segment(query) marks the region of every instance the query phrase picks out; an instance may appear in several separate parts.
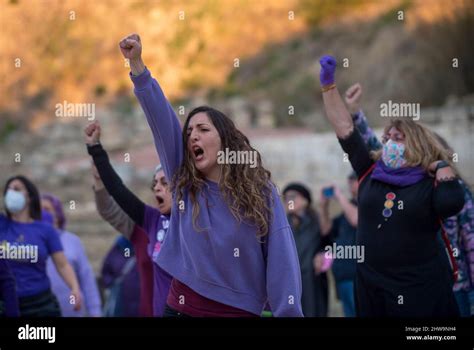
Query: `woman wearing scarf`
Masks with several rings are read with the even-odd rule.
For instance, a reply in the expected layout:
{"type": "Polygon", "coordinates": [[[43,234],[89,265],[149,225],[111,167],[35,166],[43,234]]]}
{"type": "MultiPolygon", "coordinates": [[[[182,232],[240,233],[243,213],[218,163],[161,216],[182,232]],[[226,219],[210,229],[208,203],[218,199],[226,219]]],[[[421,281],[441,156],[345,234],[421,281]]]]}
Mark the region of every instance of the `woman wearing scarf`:
{"type": "Polygon", "coordinates": [[[392,119],[384,131],[382,150],[369,153],[336,87],[334,78],[336,62],[332,56],[325,56],[320,60],[321,69],[320,77],[326,114],[359,179],[360,184],[358,197],[359,209],[357,244],[365,246],[365,261],[357,265],[355,293],[357,315],[364,317],[450,317],[460,315],[452,290],[453,281],[438,244],[436,237],[440,228],[440,220],[454,215],[460,211],[464,204],[463,190],[451,165],[448,154],[428,129],[408,119],[392,119]]]}
{"type": "MultiPolygon", "coordinates": [[[[458,268],[458,275],[453,287],[453,291],[462,317],[468,317],[474,314],[474,202],[473,195],[468,184],[458,172],[458,180],[464,191],[465,204],[462,210],[454,216],[447,218],[443,220],[443,229],[452,248],[458,254],[453,254],[458,268]]],[[[345,101],[351,114],[355,126],[359,131],[369,150],[378,150],[384,147],[368,124],[367,118],[361,108],[360,101],[362,93],[362,86],[357,82],[346,91],[345,101]]],[[[443,138],[435,132],[435,136],[446,151],[453,155],[454,151],[444,138],[443,138]]],[[[438,238],[442,251],[445,252],[446,243],[442,241],[443,233],[438,238]]],[[[454,158],[450,155],[450,159],[454,158]]]]}

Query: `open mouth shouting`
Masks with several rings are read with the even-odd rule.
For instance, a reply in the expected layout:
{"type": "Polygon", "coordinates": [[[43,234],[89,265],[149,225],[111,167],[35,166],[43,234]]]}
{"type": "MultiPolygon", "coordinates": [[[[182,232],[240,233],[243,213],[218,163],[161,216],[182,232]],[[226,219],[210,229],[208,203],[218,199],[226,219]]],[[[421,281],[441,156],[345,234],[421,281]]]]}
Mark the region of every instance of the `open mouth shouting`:
{"type": "Polygon", "coordinates": [[[159,206],[162,206],[164,203],[164,198],[160,195],[155,195],[157,201],[159,206]]]}
{"type": "Polygon", "coordinates": [[[193,153],[194,159],[198,162],[204,159],[204,150],[200,147],[196,145],[192,147],[192,151],[193,153]]]}

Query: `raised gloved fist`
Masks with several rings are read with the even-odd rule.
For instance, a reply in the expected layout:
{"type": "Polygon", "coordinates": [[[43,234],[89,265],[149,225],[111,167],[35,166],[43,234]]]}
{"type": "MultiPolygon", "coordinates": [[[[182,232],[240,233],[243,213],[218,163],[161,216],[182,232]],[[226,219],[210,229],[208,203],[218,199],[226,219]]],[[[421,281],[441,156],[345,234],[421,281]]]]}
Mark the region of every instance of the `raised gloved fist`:
{"type": "Polygon", "coordinates": [[[324,55],[319,61],[321,66],[320,77],[320,82],[322,87],[330,85],[334,83],[335,81],[336,59],[332,56],[328,55],[324,55]]]}

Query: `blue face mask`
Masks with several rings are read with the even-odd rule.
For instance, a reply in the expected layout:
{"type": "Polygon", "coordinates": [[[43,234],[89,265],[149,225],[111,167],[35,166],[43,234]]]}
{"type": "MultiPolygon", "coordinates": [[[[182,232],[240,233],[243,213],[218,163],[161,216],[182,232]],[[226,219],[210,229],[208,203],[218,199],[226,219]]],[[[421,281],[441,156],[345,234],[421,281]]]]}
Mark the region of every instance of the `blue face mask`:
{"type": "Polygon", "coordinates": [[[384,144],[382,154],[382,159],[385,165],[391,168],[396,169],[400,168],[406,164],[406,160],[404,155],[405,149],[405,144],[393,141],[390,139],[384,144]]]}
{"type": "Polygon", "coordinates": [[[6,208],[9,212],[13,213],[13,214],[21,212],[25,207],[26,203],[26,199],[24,195],[21,192],[10,189],[8,189],[5,195],[4,200],[6,208]]]}

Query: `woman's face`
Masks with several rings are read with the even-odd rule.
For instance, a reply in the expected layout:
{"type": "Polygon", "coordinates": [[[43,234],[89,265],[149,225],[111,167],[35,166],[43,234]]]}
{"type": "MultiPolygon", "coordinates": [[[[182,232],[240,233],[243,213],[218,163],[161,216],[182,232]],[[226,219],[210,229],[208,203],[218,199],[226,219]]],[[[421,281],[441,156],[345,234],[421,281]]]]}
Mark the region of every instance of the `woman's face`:
{"type": "Polygon", "coordinates": [[[162,214],[166,215],[170,213],[171,209],[171,205],[172,199],[171,193],[169,190],[169,185],[167,181],[163,170],[159,170],[161,171],[157,172],[154,178],[152,189],[155,197],[157,201],[158,208],[162,214]]]}
{"type": "Polygon", "coordinates": [[[16,191],[22,193],[25,198],[25,208],[22,210],[28,210],[30,202],[29,194],[23,182],[18,179],[15,179],[9,183],[7,190],[11,189],[16,191]]]}
{"type": "Polygon", "coordinates": [[[188,139],[187,148],[195,165],[196,169],[206,177],[212,179],[216,173],[218,174],[217,154],[221,149],[221,141],[220,136],[217,130],[210,120],[206,113],[200,112],[195,115],[190,119],[187,130],[188,139]]]}
{"type": "Polygon", "coordinates": [[[395,127],[391,127],[383,136],[382,139],[383,143],[385,143],[389,140],[393,140],[392,141],[404,144],[405,142],[405,135],[395,127]]]}
{"type": "Polygon", "coordinates": [[[58,219],[53,205],[51,201],[47,199],[41,199],[41,205],[42,209],[46,211],[52,216],[54,225],[57,229],[58,227],[58,219]]]}
{"type": "Polygon", "coordinates": [[[308,200],[304,197],[297,191],[292,190],[288,190],[284,195],[285,205],[287,212],[297,214],[302,214],[306,208],[308,204],[308,200]]]}

